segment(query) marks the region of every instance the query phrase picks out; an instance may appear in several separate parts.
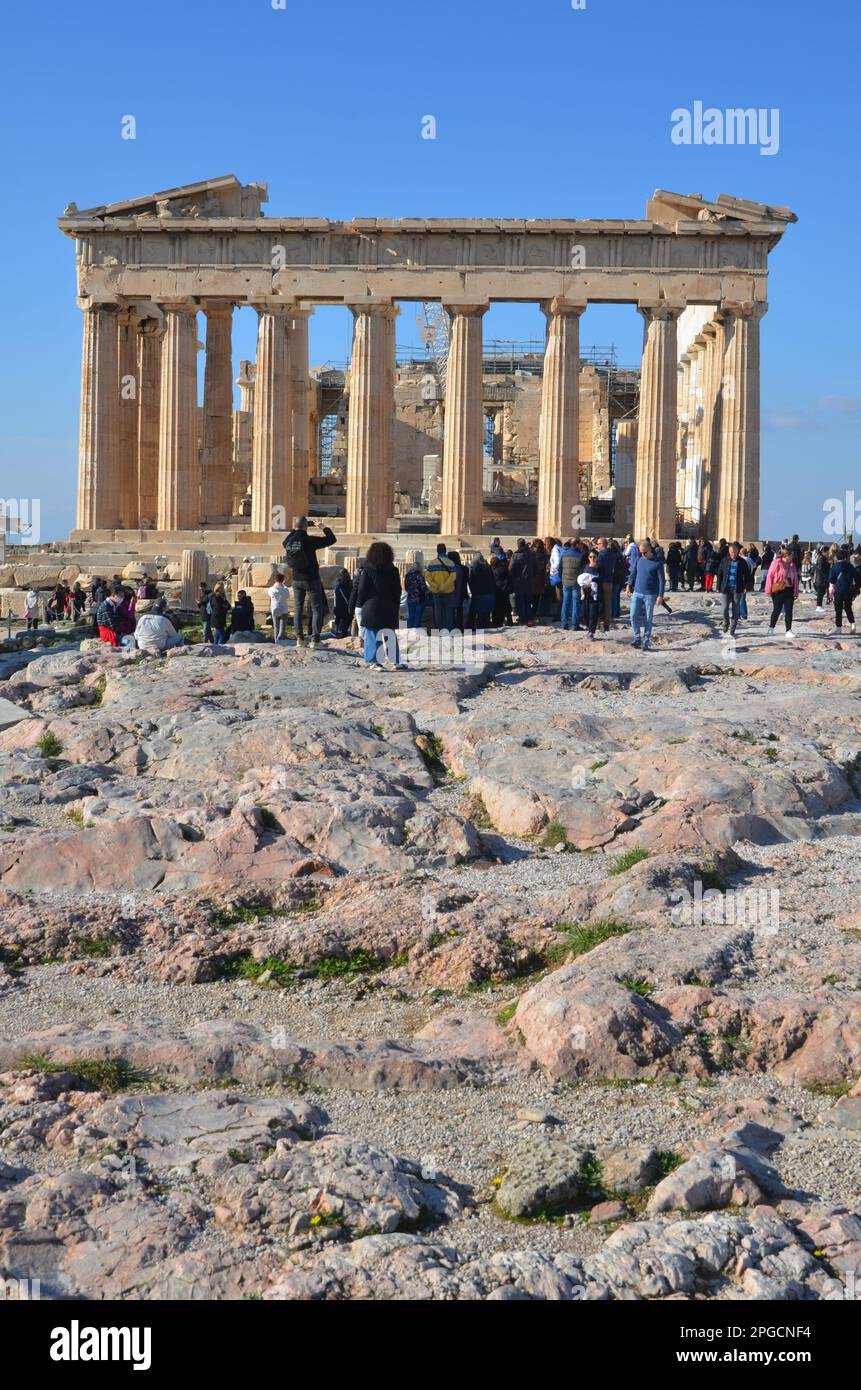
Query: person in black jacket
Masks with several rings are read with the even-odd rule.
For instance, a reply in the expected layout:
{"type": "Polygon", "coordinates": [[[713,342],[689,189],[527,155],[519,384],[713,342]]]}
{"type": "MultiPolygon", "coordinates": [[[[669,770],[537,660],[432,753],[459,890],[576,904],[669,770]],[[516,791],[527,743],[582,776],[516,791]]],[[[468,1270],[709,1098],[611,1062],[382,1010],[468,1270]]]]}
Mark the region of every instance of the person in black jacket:
{"type": "Polygon", "coordinates": [[[828,551],[823,545],[817,549],[813,575],[813,585],[816,598],[816,615],[822,615],[825,611],[825,598],[828,591],[831,560],[828,551]]]}
{"type": "Polygon", "coordinates": [[[244,589],[237,592],[236,603],[232,606],[229,627],[225,639],[229,641],[233,633],[242,632],[253,632],[255,628],[255,623],[253,603],[244,589]]]}
{"type": "Polygon", "coordinates": [[[469,569],[469,587],[471,599],[467,622],[467,626],[474,631],[478,625],[485,627],[491,624],[496,594],[496,587],[493,570],[480,552],[469,569]]]}
{"type": "Polygon", "coordinates": [[[842,547],[838,553],[837,559],[831,567],[829,575],[829,583],[833,589],[835,626],[833,630],[837,634],[841,631],[844,612],[848,622],[850,632],[855,633],[855,624],[852,603],[857,590],[856,571],[849,558],[849,547],[842,547]]]}
{"type": "Polygon", "coordinates": [[[513,624],[510,596],[511,586],[508,561],[504,552],[500,551],[491,558],[490,565],[493,575],[495,590],[495,597],[492,620],[493,626],[500,627],[513,624]]]}
{"type": "Polygon", "coordinates": [[[318,550],[335,544],[336,538],[334,531],[324,525],[322,537],[311,537],[308,533],[309,519],[301,515],[283,542],[286,565],[291,569],[294,606],[296,646],[301,647],[304,643],[303,615],[306,595],[309,601],[311,613],[311,650],[318,647],[321,634],[325,604],[323,590],[319,575],[318,550]]]}
{"type": "Polygon", "coordinates": [[[230,605],[226,595],[223,583],[217,583],[209,596],[208,605],[208,612],[212,630],[212,645],[223,645],[225,641],[225,636],[228,618],[230,614],[230,605]]]}
{"type": "Polygon", "coordinates": [[[374,542],[369,548],[362,568],[359,573],[355,606],[361,609],[364,632],[364,666],[376,670],[386,669],[379,658],[381,646],[388,666],[400,667],[400,658],[396,633],[399,625],[401,584],[391,547],[386,542],[374,542]]]}
{"type": "Polygon", "coordinates": [[[739,542],[731,542],[718,565],[714,586],[715,591],[721,593],[723,600],[723,631],[735,635],[739,614],[739,600],[752,586],[752,577],[749,565],[740,552],[739,542]]]}
{"type": "Polygon", "coordinates": [[[509,566],[509,575],[512,591],[514,595],[518,622],[523,625],[534,626],[534,621],[531,615],[534,581],[538,573],[536,558],[529,549],[524,538],[520,538],[517,543],[517,547],[509,566]]]}

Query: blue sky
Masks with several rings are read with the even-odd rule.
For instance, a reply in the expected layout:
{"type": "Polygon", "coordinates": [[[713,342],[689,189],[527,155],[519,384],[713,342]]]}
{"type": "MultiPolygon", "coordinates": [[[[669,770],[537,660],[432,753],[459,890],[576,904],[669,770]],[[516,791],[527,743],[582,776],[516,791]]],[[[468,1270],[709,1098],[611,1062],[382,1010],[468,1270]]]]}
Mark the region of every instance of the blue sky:
{"type": "MultiPolygon", "coordinates": [[[[569,0],[434,0],[433,4],[304,0],[184,0],[72,5],[52,1],[16,6],[5,18],[2,110],[9,209],[2,225],[4,271],[0,496],[40,497],[43,538],[65,535],[73,523],[81,329],[74,297],[74,251],[53,222],[71,199],[84,208],[232,171],[243,181],[269,181],[271,215],[465,215],[641,217],[655,187],[790,205],[800,218],[771,257],[770,310],[763,323],[763,534],[819,533],[825,500],[854,487],[861,507],[858,252],[858,5],[847,0],[811,5],[800,0],[725,0],[707,7],[671,0],[590,0],[578,11],[569,0]],[[670,140],[672,110],[700,101],[715,107],[779,108],[780,153],[764,157],[755,146],[678,146],[670,140]],[[421,139],[422,116],[436,117],[437,139],[421,139]],[[122,117],[136,116],[136,140],[121,139],[122,117]]],[[[615,342],[624,363],[638,360],[642,327],[633,306],[594,307],[582,320],[583,344],[615,342]]],[[[350,315],[328,308],[312,318],[311,361],[345,360],[349,352],[350,315]]],[[[539,336],[544,323],[537,306],[498,306],[484,319],[488,337],[539,336]]],[[[254,315],[247,309],[236,316],[235,353],[253,357],[254,315]]],[[[417,342],[413,311],[406,305],[398,325],[399,345],[417,342]]]]}

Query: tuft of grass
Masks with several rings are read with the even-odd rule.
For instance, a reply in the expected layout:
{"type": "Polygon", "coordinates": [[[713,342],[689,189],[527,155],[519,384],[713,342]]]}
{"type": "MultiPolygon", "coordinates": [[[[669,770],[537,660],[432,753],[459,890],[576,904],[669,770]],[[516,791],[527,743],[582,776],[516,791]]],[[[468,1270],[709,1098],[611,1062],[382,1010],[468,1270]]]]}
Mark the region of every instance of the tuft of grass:
{"type": "Polygon", "coordinates": [[[755,735],[746,731],[733,731],[731,737],[738,740],[754,744],[758,741],[755,735]]]}
{"type": "Polygon", "coordinates": [[[242,954],[225,963],[221,972],[222,978],[231,979],[242,979],[256,982],[266,971],[270,972],[275,983],[285,988],[293,982],[295,971],[299,968],[296,963],[280,957],[271,956],[260,960],[254,959],[248,954],[242,954]]]}
{"type": "Polygon", "coordinates": [[[266,898],[247,904],[224,904],[213,908],[209,915],[209,925],[219,928],[229,928],[236,925],[258,921],[272,914],[272,902],[266,898]]]}
{"type": "Polygon", "coordinates": [[[126,1088],[140,1077],[123,1059],[107,1057],[103,1058],[78,1058],[62,1061],[51,1059],[42,1054],[27,1054],[16,1062],[16,1069],[37,1071],[44,1073],[69,1072],[86,1080],[98,1090],[116,1092],[126,1088]]]}
{"type": "Polygon", "coordinates": [[[618,982],[631,992],[645,999],[650,998],[655,992],[656,986],[644,979],[624,976],[619,978],[618,982]]]}
{"type": "Polygon", "coordinates": [[[383,726],[378,724],[374,724],[370,726],[372,733],[379,737],[384,737],[385,732],[383,726]]]}
{"type": "Polygon", "coordinates": [[[707,865],[699,868],[696,876],[699,880],[702,886],[703,891],[713,890],[724,891],[726,885],[724,879],[716,869],[712,866],[707,865]]]}
{"type": "Polygon", "coordinates": [[[368,951],[359,949],[347,957],[321,957],[310,967],[319,979],[349,978],[356,975],[372,973],[391,968],[398,968],[407,962],[407,952],[402,952],[390,959],[379,957],[368,951]]]}
{"type": "Polygon", "coordinates": [[[590,765],[589,770],[593,773],[607,765],[607,759],[603,759],[597,761],[590,765]]]}
{"type": "Polygon", "coordinates": [[[74,950],[75,954],[90,958],[105,958],[111,956],[115,942],[110,937],[97,935],[92,937],[85,938],[76,943],[74,950]]]}
{"type": "Polygon", "coordinates": [[[685,1162],[684,1156],[672,1149],[666,1150],[658,1150],[657,1154],[661,1178],[668,1176],[685,1162]]]}
{"type": "Polygon", "coordinates": [[[427,770],[437,783],[443,782],[447,775],[447,769],[443,757],[443,745],[440,736],[430,731],[420,731],[416,738],[416,745],[427,770]]]}
{"type": "Polygon", "coordinates": [[[610,918],[583,925],[560,924],[559,929],[563,939],[547,952],[547,958],[551,963],[567,959],[572,960],[590,951],[613,937],[626,934],[631,930],[630,926],[610,918]]]}
{"type": "Polygon", "coordinates": [[[609,871],[610,875],[616,876],[623,873],[637,863],[649,857],[649,851],[643,847],[634,847],[618,857],[609,871]]]}
{"type": "Polygon", "coordinates": [[[541,842],[542,846],[546,848],[555,848],[558,844],[568,844],[567,833],[562,823],[557,820],[553,820],[549,822],[544,831],[541,842]]]}
{"type": "Polygon", "coordinates": [[[91,707],[97,707],[102,704],[107,682],[107,675],[101,674],[93,684],[91,688],[94,692],[94,696],[91,707]]]}
{"type": "Polygon", "coordinates": [[[46,731],[37,741],[36,745],[44,758],[52,758],[59,757],[63,751],[63,745],[59,738],[51,731],[46,731]]]}
{"type": "Polygon", "coordinates": [[[497,1013],[496,1018],[497,1025],[502,1028],[506,1027],[513,1017],[518,1005],[519,1000],[514,1000],[500,1009],[497,1013]]]}
{"type": "Polygon", "coordinates": [[[849,1080],[832,1083],[811,1082],[804,1087],[810,1094],[821,1097],[839,1099],[849,1094],[853,1083],[849,1080]]]}
{"type": "Polygon", "coordinates": [[[493,830],[493,823],[483,798],[480,794],[470,794],[461,805],[461,813],[479,830],[493,830]]]}
{"type": "Polygon", "coordinates": [[[770,762],[776,762],[779,756],[777,748],[770,747],[763,750],[763,754],[770,762]]]}

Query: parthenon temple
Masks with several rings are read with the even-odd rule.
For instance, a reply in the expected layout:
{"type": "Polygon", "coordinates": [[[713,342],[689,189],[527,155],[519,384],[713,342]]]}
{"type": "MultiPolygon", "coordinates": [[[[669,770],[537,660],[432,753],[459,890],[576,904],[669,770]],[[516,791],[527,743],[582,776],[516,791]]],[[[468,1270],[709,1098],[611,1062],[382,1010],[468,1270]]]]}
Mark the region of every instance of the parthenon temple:
{"type": "Polygon", "coordinates": [[[467,542],[488,530],[567,536],[584,517],[662,539],[699,532],[754,540],[759,532],[760,322],[767,308],[768,255],[795,217],[790,210],[732,198],[656,192],[642,220],[414,218],[341,220],[261,215],[268,188],[230,175],[84,211],[70,204],[58,225],[75,243],[83,341],[76,539],[163,538],[166,545],[218,530],[249,546],[269,544],[303,511],[324,514],[344,541],[419,529],[467,542]],[[580,318],[590,303],[633,304],[644,319],[642,359],[627,372],[599,349],[581,353],[580,318]],[[309,367],[308,324],[316,304],[348,306],[354,318],[351,359],[345,369],[309,367]],[[484,342],[483,315],[495,301],[538,302],[547,320],[544,342],[504,347],[484,342]],[[232,311],[245,305],[257,311],[256,362],[233,363],[232,311]],[[399,360],[394,323],[406,311],[418,316],[427,359],[399,360]],[[202,403],[198,391],[199,315],[206,319],[202,403]]]}

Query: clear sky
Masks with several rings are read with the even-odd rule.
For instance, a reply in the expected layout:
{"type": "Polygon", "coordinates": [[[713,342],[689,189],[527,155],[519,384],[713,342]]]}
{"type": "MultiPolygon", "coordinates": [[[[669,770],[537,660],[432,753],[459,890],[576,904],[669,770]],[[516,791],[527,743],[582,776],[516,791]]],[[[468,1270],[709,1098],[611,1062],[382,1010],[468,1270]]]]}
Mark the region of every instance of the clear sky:
{"type": "MultiPolygon", "coordinates": [[[[859,334],[858,57],[861,37],[858,0],[724,0],[707,6],[675,0],[531,0],[371,0],[170,0],[133,3],[33,1],[6,10],[2,90],[7,209],[2,225],[4,286],[0,497],[40,497],[43,539],[64,536],[73,524],[81,328],[75,297],[73,246],[53,221],[72,199],[82,208],[226,173],[269,183],[268,214],[298,215],[641,217],[655,187],[789,205],[800,217],[771,257],[770,310],[763,322],[763,535],[819,534],[826,500],[854,488],[861,508],[859,334]],[[713,106],[779,111],[779,151],[763,155],[758,146],[674,144],[672,111],[713,106]],[[436,140],[421,139],[422,117],[436,118],[436,140]],[[122,139],[122,120],[135,116],[136,139],[122,139]]],[[[638,361],[642,323],[633,306],[594,306],[581,320],[582,343],[616,343],[622,363],[638,361]]],[[[351,315],[330,307],[311,319],[311,362],[348,358],[351,315]]],[[[544,323],[537,306],[497,306],[484,319],[487,337],[539,337],[544,323]]],[[[236,315],[235,356],[254,356],[254,314],[248,308],[236,315]]],[[[414,311],[406,305],[397,326],[399,345],[418,342],[414,311]]]]}

